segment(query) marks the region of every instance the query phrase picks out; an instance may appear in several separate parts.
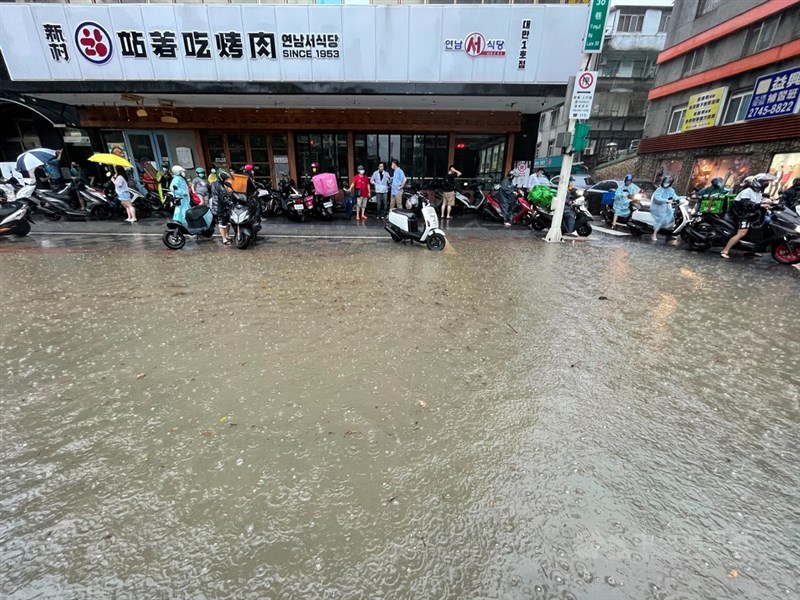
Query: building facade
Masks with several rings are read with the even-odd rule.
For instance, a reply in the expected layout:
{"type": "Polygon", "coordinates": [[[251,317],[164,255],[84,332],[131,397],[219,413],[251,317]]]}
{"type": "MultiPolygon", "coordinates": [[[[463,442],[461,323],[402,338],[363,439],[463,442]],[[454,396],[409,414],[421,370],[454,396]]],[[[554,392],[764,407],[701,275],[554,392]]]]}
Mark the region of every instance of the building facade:
{"type": "Polygon", "coordinates": [[[279,171],[286,171],[296,180],[308,172],[313,161],[346,180],[360,163],[370,170],[397,158],[408,175],[420,182],[443,176],[452,162],[467,177],[498,179],[519,155],[530,161],[538,114],[562,100],[568,79],[579,66],[588,13],[586,3],[540,1],[502,5],[375,5],[362,2],[318,5],[189,3],[181,4],[0,3],[0,160],[12,160],[23,150],[36,145],[65,148],[65,160],[84,161],[93,151],[121,151],[141,171],[144,161],[179,163],[187,168],[256,165],[258,176],[275,182],[279,171]]]}
{"type": "Polygon", "coordinates": [[[784,181],[774,186],[775,191],[800,173],[800,15],[800,0],[752,0],[746,3],[716,0],[676,0],[665,49],[659,56],[655,86],[650,92],[644,136],[639,146],[638,175],[657,179],[666,174],[676,177],[676,190],[683,192],[705,185],[714,177],[721,176],[729,187],[740,184],[747,175],[770,171],[784,181]]]}
{"type": "MultiPolygon", "coordinates": [[[[587,122],[591,125],[588,148],[581,155],[581,162],[589,168],[635,151],[643,132],[647,95],[653,84],[656,68],[656,60],[666,41],[666,33],[671,18],[672,0],[626,0],[614,4],[609,11],[603,49],[596,67],[599,72],[591,119],[587,122]]],[[[557,135],[568,130],[568,116],[562,104],[540,116],[536,155],[538,159],[560,155],[560,148],[555,147],[557,135]]]]}

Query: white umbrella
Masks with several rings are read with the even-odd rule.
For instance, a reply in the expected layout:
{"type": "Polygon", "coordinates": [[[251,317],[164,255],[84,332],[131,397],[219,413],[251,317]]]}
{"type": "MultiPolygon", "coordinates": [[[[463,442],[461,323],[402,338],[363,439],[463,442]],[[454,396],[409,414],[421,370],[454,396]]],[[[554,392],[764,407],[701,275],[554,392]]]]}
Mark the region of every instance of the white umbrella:
{"type": "Polygon", "coordinates": [[[47,162],[56,156],[56,151],[54,150],[43,148],[39,148],[27,151],[18,156],[16,163],[17,170],[21,172],[31,171],[47,162]]]}

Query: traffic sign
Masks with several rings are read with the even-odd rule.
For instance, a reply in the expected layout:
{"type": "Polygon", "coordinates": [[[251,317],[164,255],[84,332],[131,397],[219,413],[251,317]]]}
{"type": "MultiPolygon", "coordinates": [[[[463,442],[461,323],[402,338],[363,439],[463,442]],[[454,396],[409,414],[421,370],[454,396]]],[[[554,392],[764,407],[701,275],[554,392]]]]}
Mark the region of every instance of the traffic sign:
{"type": "Polygon", "coordinates": [[[605,24],[608,12],[610,0],[592,0],[590,10],[586,33],[584,40],[584,47],[583,51],[586,53],[600,53],[602,49],[604,37],[605,24]]]}
{"type": "Polygon", "coordinates": [[[597,77],[598,73],[595,71],[581,71],[576,76],[575,81],[569,114],[569,119],[584,120],[590,118],[592,104],[597,82],[597,77]]]}

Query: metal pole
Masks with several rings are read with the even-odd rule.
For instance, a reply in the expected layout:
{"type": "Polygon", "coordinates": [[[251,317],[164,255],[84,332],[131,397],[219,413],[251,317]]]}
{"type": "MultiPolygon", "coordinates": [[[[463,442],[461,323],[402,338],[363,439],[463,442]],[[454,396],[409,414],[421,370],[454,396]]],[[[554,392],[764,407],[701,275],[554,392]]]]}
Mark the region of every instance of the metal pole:
{"type": "MultiPolygon", "coordinates": [[[[563,155],[558,188],[552,206],[553,213],[551,227],[546,236],[544,241],[551,242],[559,242],[562,240],[561,229],[566,198],[573,162],[573,154],[570,141],[570,146],[563,155]]],[[[571,77],[567,89],[567,93],[565,97],[564,110],[569,111],[575,81],[575,77],[571,77]]],[[[576,120],[569,118],[568,130],[571,140],[574,135],[576,120]]]]}

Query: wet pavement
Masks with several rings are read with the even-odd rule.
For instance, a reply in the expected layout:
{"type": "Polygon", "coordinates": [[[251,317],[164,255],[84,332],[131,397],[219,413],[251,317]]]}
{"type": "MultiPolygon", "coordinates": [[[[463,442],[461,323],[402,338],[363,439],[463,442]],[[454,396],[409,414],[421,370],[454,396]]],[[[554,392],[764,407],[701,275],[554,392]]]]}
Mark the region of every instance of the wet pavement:
{"type": "Polygon", "coordinates": [[[503,231],[477,224],[451,227],[445,252],[397,245],[371,219],[367,226],[267,225],[265,239],[246,252],[220,246],[217,239],[170,252],[160,243],[161,224],[43,223],[26,239],[0,239],[0,300],[4,308],[0,346],[3,374],[0,402],[0,596],[15,598],[117,597],[300,598],[552,598],[596,599],[797,598],[800,573],[800,374],[798,370],[800,273],[764,258],[723,261],[714,253],[695,254],[676,246],[600,234],[554,246],[525,230],[503,231]]]}

